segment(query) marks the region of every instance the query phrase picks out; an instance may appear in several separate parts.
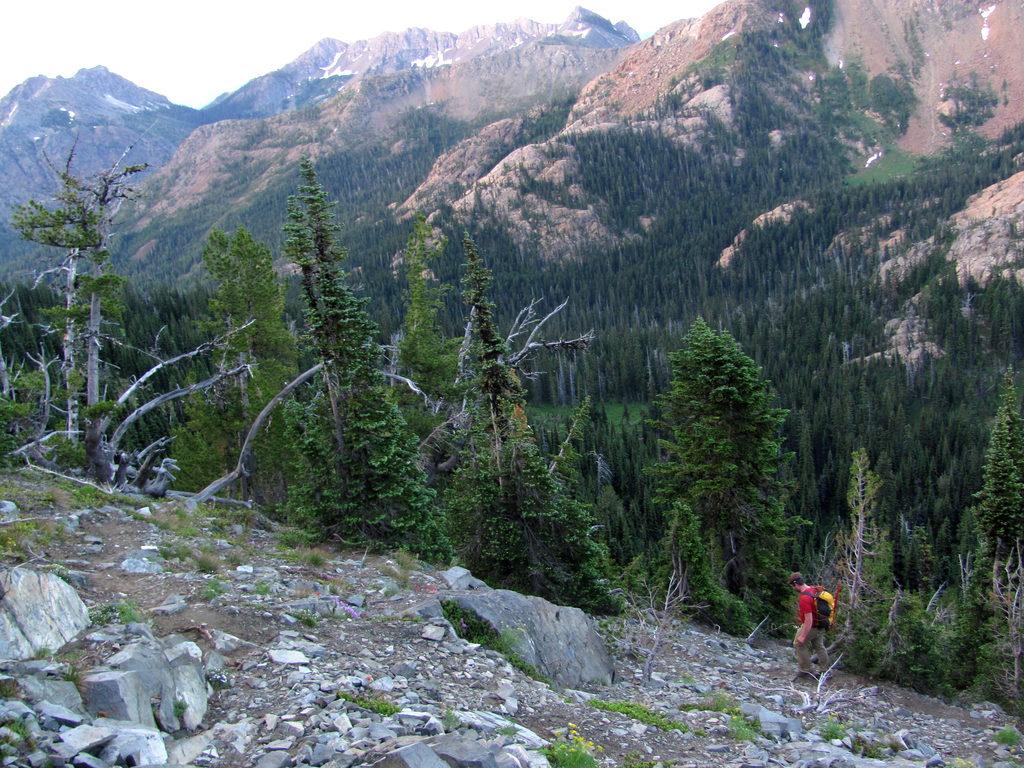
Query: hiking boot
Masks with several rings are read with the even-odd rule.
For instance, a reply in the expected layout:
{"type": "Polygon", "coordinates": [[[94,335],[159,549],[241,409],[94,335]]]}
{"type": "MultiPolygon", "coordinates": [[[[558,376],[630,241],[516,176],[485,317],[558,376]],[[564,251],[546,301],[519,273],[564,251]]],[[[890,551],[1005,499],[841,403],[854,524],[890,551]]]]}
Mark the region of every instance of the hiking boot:
{"type": "Polygon", "coordinates": [[[792,682],[795,683],[803,681],[808,682],[812,681],[816,682],[818,680],[818,676],[811,672],[805,671],[799,671],[793,679],[792,682]]]}

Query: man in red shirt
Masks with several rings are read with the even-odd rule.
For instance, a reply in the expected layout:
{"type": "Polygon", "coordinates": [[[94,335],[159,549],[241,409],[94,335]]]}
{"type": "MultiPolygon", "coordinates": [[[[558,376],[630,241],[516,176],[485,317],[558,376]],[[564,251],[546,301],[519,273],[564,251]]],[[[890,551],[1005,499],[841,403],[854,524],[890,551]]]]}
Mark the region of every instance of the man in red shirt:
{"type": "Polygon", "coordinates": [[[818,678],[811,670],[811,655],[808,650],[808,646],[813,647],[817,655],[817,661],[823,673],[830,667],[828,654],[824,642],[824,631],[814,626],[816,613],[815,594],[812,588],[807,585],[801,573],[795,572],[790,575],[788,583],[799,596],[796,623],[798,627],[793,643],[796,659],[799,666],[799,671],[793,681],[818,678]]]}

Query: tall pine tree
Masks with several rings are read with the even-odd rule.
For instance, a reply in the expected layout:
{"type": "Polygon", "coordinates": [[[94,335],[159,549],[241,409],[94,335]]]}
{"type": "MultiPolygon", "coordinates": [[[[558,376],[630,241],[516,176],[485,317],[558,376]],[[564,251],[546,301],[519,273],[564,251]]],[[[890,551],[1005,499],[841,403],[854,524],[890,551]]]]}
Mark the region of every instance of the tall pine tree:
{"type": "Polygon", "coordinates": [[[383,351],[373,339],[376,329],[365,313],[366,300],[354,296],[341,265],[345,253],[337,243],[333,209],[308,157],[301,160],[302,182],[296,195],[289,198],[285,251],[287,258],[299,267],[305,300],[308,336],[314,351],[323,363],[322,392],[310,402],[289,404],[287,411],[303,461],[298,464],[299,476],[290,490],[298,518],[325,538],[336,537],[348,542],[405,547],[425,557],[439,558],[449,551],[432,497],[418,464],[415,439],[395,405],[379,368],[383,351]]]}
{"type": "MultiPolygon", "coordinates": [[[[240,227],[232,237],[217,229],[211,233],[203,253],[205,269],[218,286],[208,305],[214,319],[206,325],[215,334],[231,333],[221,350],[223,366],[252,365],[252,376],[223,383],[191,398],[185,409],[187,423],[177,430],[174,451],[180,470],[178,480],[183,488],[201,488],[233,467],[248,428],[261,409],[288,379],[295,366],[295,343],[284,322],[284,293],[273,269],[271,251],[240,227]]],[[[254,496],[259,502],[280,501],[279,489],[283,488],[283,434],[278,420],[258,439],[254,452],[254,465],[242,476],[253,483],[253,488],[240,487],[243,498],[254,496]]]]}
{"type": "Polygon", "coordinates": [[[670,461],[654,468],[662,502],[672,505],[676,537],[698,535],[698,541],[677,541],[675,547],[679,552],[703,553],[690,564],[695,601],[708,603],[710,617],[733,630],[741,630],[750,619],[748,608],[766,612],[779,588],[782,544],[786,526],[783,513],[784,487],[776,473],[788,456],[781,451],[780,429],[787,411],[773,407],[769,386],[758,368],[726,331],[715,332],[700,318],[690,327],[682,349],[670,356],[673,377],[669,392],[660,398],[661,425],[668,436],[661,444],[670,461]]]}
{"type": "Polygon", "coordinates": [[[507,361],[508,347],[495,322],[494,306],[488,297],[491,276],[468,235],[464,241],[466,265],[464,298],[470,309],[474,345],[473,356],[477,400],[460,462],[447,496],[458,548],[468,567],[494,585],[529,592],[557,602],[576,605],[595,611],[609,611],[616,607],[601,579],[602,548],[593,538],[591,509],[573,497],[567,477],[571,457],[566,454],[550,464],[545,460],[526,417],[523,388],[507,361]]]}

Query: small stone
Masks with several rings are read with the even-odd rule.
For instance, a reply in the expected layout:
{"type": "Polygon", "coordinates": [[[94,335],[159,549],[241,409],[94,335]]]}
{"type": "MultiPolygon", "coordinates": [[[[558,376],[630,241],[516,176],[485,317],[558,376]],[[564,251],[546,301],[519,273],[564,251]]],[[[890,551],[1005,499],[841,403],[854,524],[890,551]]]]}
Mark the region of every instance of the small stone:
{"type": "Polygon", "coordinates": [[[279,664],[292,665],[300,665],[307,664],[311,661],[303,652],[294,650],[280,649],[272,649],[268,651],[271,661],[279,664]]]}
{"type": "Polygon", "coordinates": [[[138,575],[163,573],[164,569],[160,563],[149,559],[139,558],[129,558],[121,562],[120,567],[121,571],[125,573],[138,575]]]}
{"type": "Polygon", "coordinates": [[[424,639],[437,642],[443,640],[446,634],[447,630],[444,626],[428,625],[424,629],[420,636],[424,639]]]}

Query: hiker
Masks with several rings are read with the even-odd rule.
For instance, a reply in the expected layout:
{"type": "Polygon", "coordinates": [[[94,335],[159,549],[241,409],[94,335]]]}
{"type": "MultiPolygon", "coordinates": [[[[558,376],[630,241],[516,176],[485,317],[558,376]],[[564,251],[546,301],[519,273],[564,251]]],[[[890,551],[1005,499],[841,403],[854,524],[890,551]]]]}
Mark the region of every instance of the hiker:
{"type": "Polygon", "coordinates": [[[824,641],[824,630],[814,626],[817,613],[815,591],[807,585],[802,574],[797,571],[790,575],[788,583],[799,595],[797,618],[796,622],[798,626],[793,643],[799,670],[793,682],[802,679],[818,679],[811,669],[811,657],[808,648],[813,647],[817,655],[817,660],[822,672],[828,670],[830,665],[828,654],[824,641]]]}

